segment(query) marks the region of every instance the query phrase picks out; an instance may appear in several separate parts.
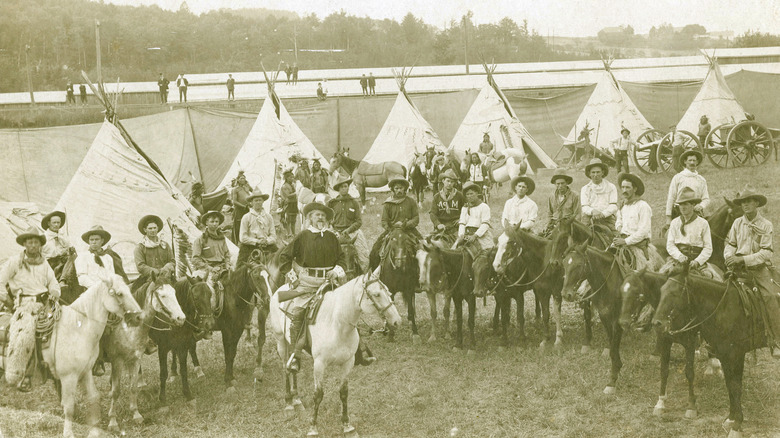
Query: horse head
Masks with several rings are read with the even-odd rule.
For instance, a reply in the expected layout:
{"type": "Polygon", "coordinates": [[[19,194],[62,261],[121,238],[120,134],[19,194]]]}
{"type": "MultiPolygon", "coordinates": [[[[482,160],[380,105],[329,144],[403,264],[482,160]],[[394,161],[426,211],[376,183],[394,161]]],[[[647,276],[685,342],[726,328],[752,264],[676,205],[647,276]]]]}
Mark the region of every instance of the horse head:
{"type": "Polygon", "coordinates": [[[564,269],[564,284],[561,292],[564,299],[568,301],[576,301],[578,288],[587,278],[589,269],[589,265],[586,254],[588,243],[584,242],[574,246],[568,250],[564,257],[563,265],[564,269]]]}
{"type": "Polygon", "coordinates": [[[419,283],[422,289],[432,291],[439,290],[443,279],[440,253],[441,249],[437,246],[422,240],[416,254],[419,267],[419,283]]]}
{"type": "Polygon", "coordinates": [[[172,285],[166,282],[168,276],[164,275],[152,276],[152,280],[149,284],[146,291],[146,300],[150,301],[153,312],[161,314],[168,318],[173,324],[180,327],[184,324],[186,317],[176,297],[176,292],[172,285]]]}
{"type": "Polygon", "coordinates": [[[652,322],[656,329],[661,331],[666,334],[670,334],[673,330],[684,326],[688,321],[688,317],[692,312],[687,283],[687,263],[676,267],[669,273],[667,281],[661,288],[661,297],[652,322]]]}
{"type": "Polygon", "coordinates": [[[496,246],[488,251],[487,257],[478,257],[473,264],[473,281],[474,287],[477,291],[495,288],[499,280],[499,278],[495,270],[492,265],[492,261],[495,260],[497,250],[496,246]]]}
{"type": "Polygon", "coordinates": [[[25,374],[29,361],[32,356],[35,347],[36,325],[39,313],[43,307],[42,303],[37,302],[24,302],[18,306],[11,319],[8,332],[10,336],[5,359],[5,378],[9,385],[16,386],[20,384],[25,374]]]}
{"type": "Polygon", "coordinates": [[[385,258],[390,262],[394,269],[404,269],[410,256],[410,253],[413,253],[414,247],[413,239],[402,228],[395,228],[387,235],[385,247],[385,258]]]}
{"type": "Polygon", "coordinates": [[[493,269],[500,274],[506,272],[506,268],[522,254],[523,247],[522,240],[516,231],[512,229],[509,229],[499,237],[496,253],[492,263],[493,269]]]}
{"type": "Polygon", "coordinates": [[[269,281],[269,274],[265,264],[251,263],[247,265],[247,272],[253,289],[252,293],[261,301],[256,304],[263,306],[267,311],[270,298],[271,287],[269,281]]]}
{"type": "Polygon", "coordinates": [[[380,280],[378,275],[369,272],[362,277],[363,286],[360,301],[361,311],[367,314],[381,317],[390,327],[397,328],[401,325],[401,317],[392,300],[392,297],[389,290],[380,280]]]}
{"type": "Polygon", "coordinates": [[[558,221],[550,237],[551,241],[550,259],[546,261],[555,269],[562,267],[562,259],[571,243],[572,228],[573,218],[565,218],[558,221]]]}
{"type": "Polygon", "coordinates": [[[138,326],[141,322],[141,316],[142,310],[132,294],[129,287],[119,275],[112,274],[106,278],[102,279],[100,284],[92,287],[101,287],[100,292],[105,288],[105,293],[100,293],[100,299],[106,310],[111,313],[123,318],[128,325],[133,326],[138,326]]]}
{"type": "Polygon", "coordinates": [[[642,309],[648,302],[647,295],[648,291],[646,282],[643,280],[646,273],[646,267],[638,271],[634,271],[630,272],[626,275],[620,288],[622,301],[621,310],[619,318],[619,322],[625,332],[630,330],[636,322],[642,309]]]}
{"type": "Polygon", "coordinates": [[[179,302],[188,322],[193,329],[196,339],[201,339],[208,338],[215,325],[215,320],[211,303],[212,292],[207,283],[197,278],[188,278],[187,280],[177,283],[176,290],[176,295],[179,302]]]}

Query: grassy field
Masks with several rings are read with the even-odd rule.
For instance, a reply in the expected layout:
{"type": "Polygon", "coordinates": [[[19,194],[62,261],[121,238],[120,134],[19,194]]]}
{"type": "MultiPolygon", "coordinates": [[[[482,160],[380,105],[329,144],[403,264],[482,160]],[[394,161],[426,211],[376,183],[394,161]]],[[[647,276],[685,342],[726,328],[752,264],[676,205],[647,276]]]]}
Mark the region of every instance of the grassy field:
{"type": "MultiPolygon", "coordinates": [[[[484,307],[479,300],[477,320],[477,347],[475,356],[452,350],[452,339],[413,345],[408,324],[403,326],[393,344],[378,334],[367,339],[379,360],[374,366],[354,369],[350,384],[351,420],[363,437],[446,437],[455,426],[459,437],[707,437],[726,436],[720,426],[728,411],[728,398],[722,378],[703,375],[704,361],[696,361],[699,418],[692,420],[683,419],[687,395],[681,346],[673,349],[666,415],[656,418],[652,414],[659,387],[658,359],[649,355],[654,341],[649,334],[625,333],[621,350],[624,364],[615,396],[601,394],[609,372],[609,361],[600,354],[607,341],[600,324],[595,326],[592,353],[580,354],[582,327],[581,311],[564,302],[565,342],[561,351],[538,349],[542,336],[531,314],[527,314],[528,344],[501,351],[489,325],[494,302],[484,307]]],[[[128,425],[127,435],[141,437],[302,437],[308,429],[309,413],[284,416],[282,366],[270,338],[265,347],[265,381],[256,385],[252,379],[253,349],[242,339],[236,363],[237,393],[226,394],[222,381],[224,362],[219,334],[198,346],[206,378],[192,379],[196,403],[185,403],[178,382],[168,386],[169,407],[163,408],[157,400],[157,356],[147,356],[143,363],[149,385],[139,398],[140,409],[146,420],[142,427],[128,425]]],[[[772,360],[764,349],[747,360],[743,399],[746,437],[780,437],[780,361],[772,360]]],[[[51,436],[61,434],[62,422],[54,390],[50,384],[23,395],[3,385],[0,401],[0,437],[51,436]]],[[[706,162],[702,171],[709,182],[715,208],[749,182],[771,200],[762,212],[780,226],[778,181],[780,165],[774,162],[755,169],[717,170],[706,162]]],[[[321,436],[341,436],[339,420],[340,404],[335,386],[327,386],[320,417],[321,436]]],[[[654,233],[663,225],[663,206],[670,175],[644,176],[648,189],[645,197],[655,210],[654,233]]],[[[368,208],[364,221],[368,236],[377,235],[382,194],[368,208]]],[[[312,399],[311,359],[305,360],[299,386],[308,409],[312,399]]],[[[500,230],[499,221],[508,186],[496,190],[490,203],[496,235],[500,230]]],[[[418,294],[418,320],[423,340],[431,332],[427,300],[418,294]]],[[[553,190],[547,171],[536,178],[538,187],[532,198],[542,205],[553,190]]],[[[104,416],[101,426],[106,427],[108,377],[100,378],[104,416]]],[[[426,213],[421,220],[423,235],[432,228],[426,213]]],[[[579,172],[572,187],[579,189],[586,179],[579,172]]],[[[398,296],[398,309],[405,316],[405,307],[398,296]]],[[[529,293],[525,308],[533,309],[529,293]]],[[[129,413],[123,408],[121,415],[129,421],[129,413]]],[[[81,410],[77,421],[85,419],[81,410]]],[[[429,193],[424,210],[431,201],[429,193]]]]}

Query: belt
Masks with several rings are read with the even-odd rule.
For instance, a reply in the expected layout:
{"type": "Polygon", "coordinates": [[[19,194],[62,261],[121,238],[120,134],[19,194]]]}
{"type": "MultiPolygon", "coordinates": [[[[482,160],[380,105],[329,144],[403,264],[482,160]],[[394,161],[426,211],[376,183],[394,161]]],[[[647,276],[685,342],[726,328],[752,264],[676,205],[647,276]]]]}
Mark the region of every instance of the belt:
{"type": "Polygon", "coordinates": [[[329,267],[325,268],[304,268],[309,276],[319,278],[325,278],[328,272],[333,269],[332,267],[329,267]]]}

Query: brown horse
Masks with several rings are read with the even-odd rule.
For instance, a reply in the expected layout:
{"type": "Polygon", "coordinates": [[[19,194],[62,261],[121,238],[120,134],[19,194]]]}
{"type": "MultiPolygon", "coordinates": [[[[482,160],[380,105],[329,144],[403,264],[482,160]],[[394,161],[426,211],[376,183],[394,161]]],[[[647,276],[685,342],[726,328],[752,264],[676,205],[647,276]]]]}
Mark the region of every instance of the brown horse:
{"type": "Polygon", "coordinates": [[[348,156],[349,149],[341,149],[336,152],[331,160],[331,170],[342,168],[348,173],[352,175],[353,181],[359,192],[361,204],[365,205],[366,198],[365,191],[366,187],[378,188],[386,185],[392,179],[399,176],[403,178],[407,177],[407,170],[405,166],[395,162],[388,162],[377,164],[367,163],[363,161],[354,160],[348,156]]]}
{"type": "MultiPolygon", "coordinates": [[[[412,339],[415,343],[420,341],[416,320],[415,297],[419,287],[419,265],[415,257],[418,244],[414,236],[400,228],[394,228],[386,235],[383,251],[376,259],[370,261],[369,271],[373,271],[376,266],[380,268],[380,280],[386,285],[392,296],[400,292],[407,307],[407,318],[410,322],[412,327],[412,339]]],[[[389,338],[394,340],[394,331],[390,329],[389,338]]]]}
{"type": "Polygon", "coordinates": [[[742,436],[743,413],[741,403],[745,354],[753,350],[767,346],[767,341],[763,327],[764,321],[759,311],[751,311],[749,316],[744,308],[751,306],[741,296],[742,280],[731,277],[725,282],[714,281],[706,278],[688,274],[685,269],[677,269],[671,273],[668,279],[662,287],[660,302],[653,321],[654,325],[668,335],[680,334],[698,329],[711,348],[716,357],[720,359],[729,396],[729,414],[724,423],[725,429],[730,429],[729,438],[737,438],[742,436]]]}

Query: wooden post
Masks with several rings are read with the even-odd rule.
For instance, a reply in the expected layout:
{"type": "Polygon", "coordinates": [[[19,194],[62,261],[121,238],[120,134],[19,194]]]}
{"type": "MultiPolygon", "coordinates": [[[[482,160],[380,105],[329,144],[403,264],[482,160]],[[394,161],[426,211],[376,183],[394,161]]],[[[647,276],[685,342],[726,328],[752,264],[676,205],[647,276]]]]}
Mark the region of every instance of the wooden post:
{"type": "Polygon", "coordinates": [[[31,72],[29,62],[29,56],[30,46],[26,44],[25,49],[25,57],[28,88],[30,96],[31,104],[33,107],[35,103],[33,88],[31,72]]]}
{"type": "Polygon", "coordinates": [[[102,78],[101,61],[101,55],[100,32],[100,22],[96,18],[95,22],[96,40],[96,57],[97,79],[97,84],[103,84],[102,78]]]}

